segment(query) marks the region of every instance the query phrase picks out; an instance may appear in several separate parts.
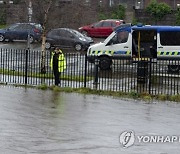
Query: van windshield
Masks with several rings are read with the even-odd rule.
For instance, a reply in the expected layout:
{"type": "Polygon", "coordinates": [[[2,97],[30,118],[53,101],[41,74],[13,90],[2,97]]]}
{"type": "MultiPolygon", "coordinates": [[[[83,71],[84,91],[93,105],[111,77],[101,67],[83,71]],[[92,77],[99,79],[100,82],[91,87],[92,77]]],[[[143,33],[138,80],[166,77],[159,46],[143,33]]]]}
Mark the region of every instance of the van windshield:
{"type": "Polygon", "coordinates": [[[111,45],[116,44],[126,43],[128,39],[129,35],[129,32],[127,31],[120,31],[118,32],[117,32],[112,36],[111,37],[108,41],[107,45],[111,45]]]}
{"type": "Polygon", "coordinates": [[[116,36],[116,32],[115,31],[111,33],[103,42],[103,43],[107,44],[112,38],[112,36],[113,38],[115,34],[116,36]]]}

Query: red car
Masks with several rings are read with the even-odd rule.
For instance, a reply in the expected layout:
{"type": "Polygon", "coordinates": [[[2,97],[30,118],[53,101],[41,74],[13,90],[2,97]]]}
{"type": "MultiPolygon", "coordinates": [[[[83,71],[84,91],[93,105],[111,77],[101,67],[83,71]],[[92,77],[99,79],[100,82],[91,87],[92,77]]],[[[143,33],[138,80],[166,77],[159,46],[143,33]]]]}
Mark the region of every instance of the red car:
{"type": "Polygon", "coordinates": [[[79,30],[82,34],[92,37],[106,37],[110,35],[115,27],[125,22],[122,20],[110,19],[106,19],[108,20],[102,20],[96,23],[90,25],[84,26],[79,28],[79,30]]]}

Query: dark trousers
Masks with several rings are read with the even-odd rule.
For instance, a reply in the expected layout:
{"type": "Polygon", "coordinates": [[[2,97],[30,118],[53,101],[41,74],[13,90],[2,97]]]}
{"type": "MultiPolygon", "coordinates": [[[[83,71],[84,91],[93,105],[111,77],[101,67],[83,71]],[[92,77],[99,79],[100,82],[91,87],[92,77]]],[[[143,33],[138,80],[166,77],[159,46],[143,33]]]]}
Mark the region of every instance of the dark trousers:
{"type": "Polygon", "coordinates": [[[60,72],[58,70],[54,70],[55,83],[55,85],[58,85],[60,82],[60,72]]]}

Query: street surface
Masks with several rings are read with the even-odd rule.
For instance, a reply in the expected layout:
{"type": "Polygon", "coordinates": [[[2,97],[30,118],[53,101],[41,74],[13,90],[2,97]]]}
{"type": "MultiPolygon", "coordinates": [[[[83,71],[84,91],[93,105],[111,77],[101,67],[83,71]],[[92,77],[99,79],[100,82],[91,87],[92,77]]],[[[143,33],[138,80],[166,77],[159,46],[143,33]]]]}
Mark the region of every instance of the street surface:
{"type": "Polygon", "coordinates": [[[44,154],[178,154],[180,149],[180,143],[138,143],[136,139],[135,143],[131,147],[123,148],[119,141],[119,137],[122,132],[131,130],[135,132],[136,135],[175,135],[180,136],[180,105],[172,102],[148,102],[126,99],[92,95],[85,95],[73,93],[59,93],[51,91],[45,91],[33,89],[17,88],[9,86],[1,86],[0,89],[0,149],[0,153],[5,154],[23,154],[27,153],[44,154]]]}

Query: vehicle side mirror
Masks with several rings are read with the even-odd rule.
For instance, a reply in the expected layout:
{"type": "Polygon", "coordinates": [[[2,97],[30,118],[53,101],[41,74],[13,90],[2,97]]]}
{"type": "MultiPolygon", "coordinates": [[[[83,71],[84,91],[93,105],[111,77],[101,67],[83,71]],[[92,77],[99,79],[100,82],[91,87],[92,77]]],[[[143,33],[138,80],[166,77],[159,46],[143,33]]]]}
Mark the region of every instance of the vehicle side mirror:
{"type": "Polygon", "coordinates": [[[91,25],[91,28],[94,28],[94,25],[91,25]]]}

